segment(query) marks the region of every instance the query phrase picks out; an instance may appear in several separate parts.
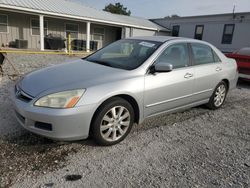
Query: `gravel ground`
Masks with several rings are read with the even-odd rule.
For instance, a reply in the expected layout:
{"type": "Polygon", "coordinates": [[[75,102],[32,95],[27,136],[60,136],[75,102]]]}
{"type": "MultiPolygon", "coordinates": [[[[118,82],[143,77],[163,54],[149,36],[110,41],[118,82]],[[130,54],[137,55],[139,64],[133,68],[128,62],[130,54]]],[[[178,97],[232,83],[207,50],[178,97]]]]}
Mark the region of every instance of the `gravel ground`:
{"type": "MultiPolygon", "coordinates": [[[[98,147],[90,140],[75,142],[56,142],[28,133],[19,126],[14,118],[8,90],[15,84],[5,75],[0,82],[0,187],[250,187],[250,83],[241,82],[236,90],[230,93],[224,106],[216,111],[211,111],[203,107],[194,108],[184,112],[168,115],[159,116],[146,120],[143,124],[134,126],[133,130],[126,140],[119,144],[111,147],[98,147]]],[[[69,60],[67,56],[28,56],[9,55],[9,59],[24,73],[45,66],[69,60]]],[[[6,63],[4,70],[11,74],[11,69],[6,63]]]]}

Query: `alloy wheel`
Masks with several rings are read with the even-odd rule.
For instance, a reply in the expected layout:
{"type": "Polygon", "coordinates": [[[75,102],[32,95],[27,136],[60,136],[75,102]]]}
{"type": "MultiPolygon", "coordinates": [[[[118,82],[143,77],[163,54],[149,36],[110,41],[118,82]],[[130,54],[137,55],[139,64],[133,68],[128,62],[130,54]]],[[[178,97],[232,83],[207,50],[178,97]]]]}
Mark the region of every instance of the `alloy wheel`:
{"type": "Polygon", "coordinates": [[[114,107],[113,107],[106,113],[102,119],[100,129],[101,135],[106,141],[111,142],[119,140],[123,135],[125,135],[129,127],[130,123],[131,116],[127,108],[126,108],[122,106],[116,106],[114,107]]]}
{"type": "Polygon", "coordinates": [[[226,95],[226,88],[224,84],[223,84],[219,86],[216,91],[214,97],[214,104],[216,107],[220,107],[223,103],[225,99],[226,95]]]}

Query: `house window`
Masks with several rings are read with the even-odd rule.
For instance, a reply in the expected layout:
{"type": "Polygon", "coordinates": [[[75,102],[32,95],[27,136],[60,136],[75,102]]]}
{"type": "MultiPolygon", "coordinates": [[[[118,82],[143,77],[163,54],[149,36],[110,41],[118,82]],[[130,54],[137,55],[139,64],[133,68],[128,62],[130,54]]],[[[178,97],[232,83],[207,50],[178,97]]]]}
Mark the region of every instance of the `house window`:
{"type": "Polygon", "coordinates": [[[78,39],[79,27],[79,25],[77,24],[66,24],[66,30],[65,28],[66,32],[66,36],[67,38],[70,33],[71,38],[74,39],[78,39]]]}
{"type": "Polygon", "coordinates": [[[180,36],[179,35],[180,26],[179,25],[175,25],[174,27],[173,25],[172,32],[172,36],[176,37],[180,36]]]}
{"type": "Polygon", "coordinates": [[[222,44],[232,44],[233,35],[235,27],[235,25],[233,24],[225,24],[223,34],[222,40],[222,44]]]}
{"type": "Polygon", "coordinates": [[[94,28],[93,31],[93,40],[104,40],[104,36],[105,32],[104,28],[102,28],[96,27],[98,28],[94,28]]]}
{"type": "Polygon", "coordinates": [[[200,40],[202,40],[203,37],[204,25],[197,25],[195,30],[195,34],[194,38],[200,40]]]}
{"type": "Polygon", "coordinates": [[[7,33],[8,31],[8,16],[6,15],[0,15],[0,33],[7,33]]]}
{"type": "MultiPolygon", "coordinates": [[[[31,35],[36,35],[34,36],[39,35],[40,35],[40,21],[37,19],[32,19],[31,22],[31,35]]],[[[48,21],[45,20],[44,23],[44,35],[47,35],[48,33],[48,21]]]]}

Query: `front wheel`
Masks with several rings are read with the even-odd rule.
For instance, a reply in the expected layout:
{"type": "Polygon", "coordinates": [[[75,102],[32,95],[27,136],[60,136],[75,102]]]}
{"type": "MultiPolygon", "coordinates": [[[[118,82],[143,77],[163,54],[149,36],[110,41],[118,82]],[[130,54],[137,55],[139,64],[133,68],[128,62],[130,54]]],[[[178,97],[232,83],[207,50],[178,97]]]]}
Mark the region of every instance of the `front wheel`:
{"type": "Polygon", "coordinates": [[[217,86],[214,91],[213,94],[210,99],[209,103],[206,105],[211,109],[216,109],[220,108],[223,104],[226,98],[228,89],[227,84],[223,81],[221,81],[217,86]]]}
{"type": "Polygon", "coordinates": [[[131,129],[134,122],[134,112],[133,108],[130,103],[125,100],[117,97],[105,102],[98,110],[93,120],[91,127],[92,134],[94,138],[94,139],[98,144],[107,146],[108,145],[113,145],[118,143],[122,141],[129,133],[131,129]]]}

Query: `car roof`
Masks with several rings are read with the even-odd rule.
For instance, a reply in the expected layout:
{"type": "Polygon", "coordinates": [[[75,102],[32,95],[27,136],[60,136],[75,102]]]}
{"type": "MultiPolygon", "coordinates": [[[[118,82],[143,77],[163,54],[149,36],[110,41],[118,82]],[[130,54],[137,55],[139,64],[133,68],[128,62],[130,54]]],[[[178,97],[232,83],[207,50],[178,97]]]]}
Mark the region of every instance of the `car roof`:
{"type": "Polygon", "coordinates": [[[179,37],[164,36],[142,36],[138,37],[131,37],[127,39],[143,40],[145,40],[159,42],[165,42],[169,40],[171,40],[179,37]]]}
{"type": "Polygon", "coordinates": [[[145,40],[157,42],[162,42],[162,43],[172,40],[170,41],[175,40],[183,40],[187,41],[188,40],[190,42],[195,42],[206,43],[203,41],[198,40],[194,39],[181,37],[163,36],[142,36],[138,37],[131,37],[126,39],[144,40],[145,40]]]}

